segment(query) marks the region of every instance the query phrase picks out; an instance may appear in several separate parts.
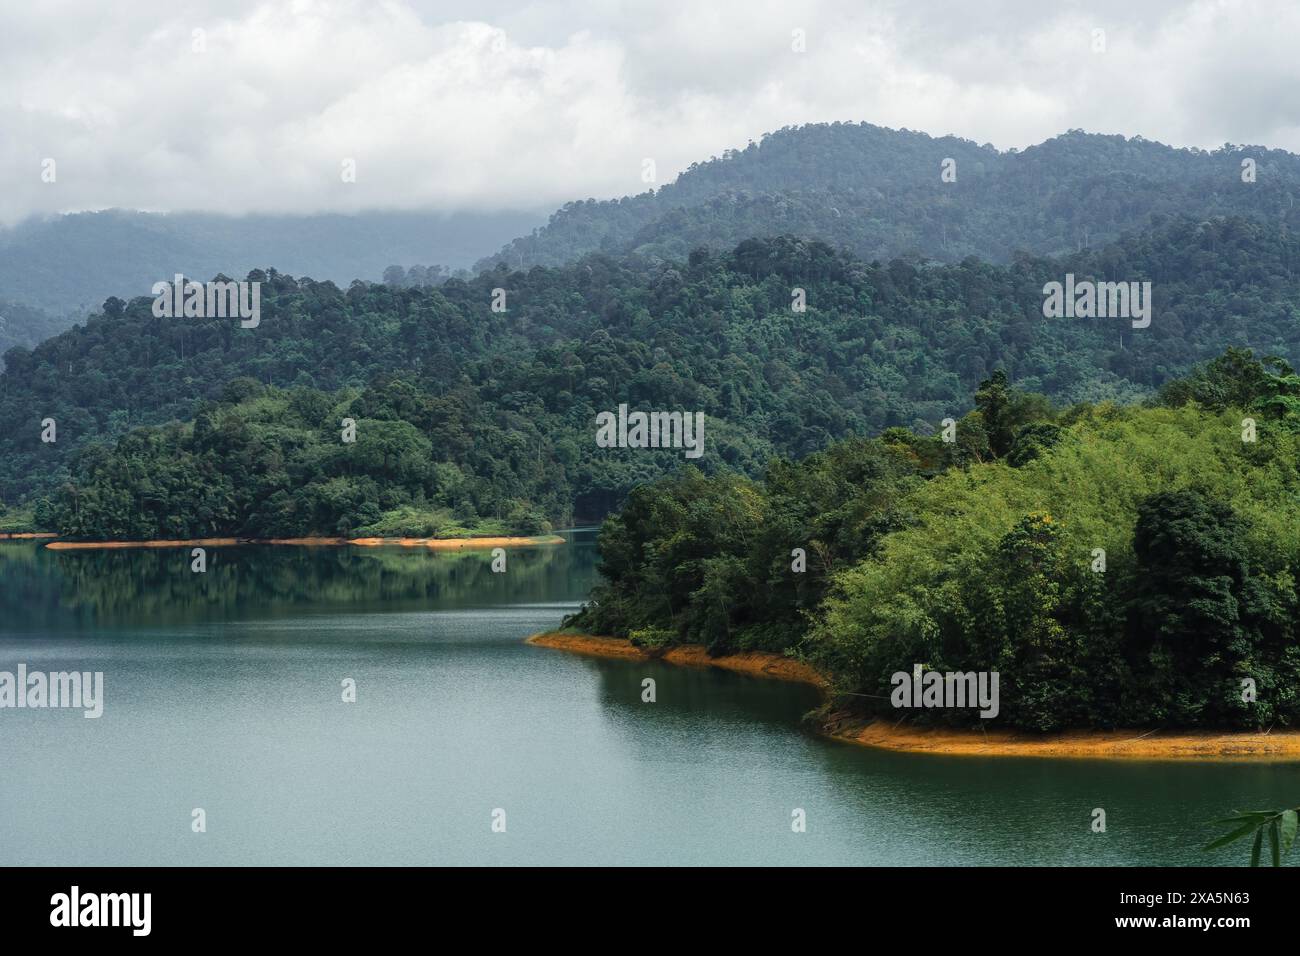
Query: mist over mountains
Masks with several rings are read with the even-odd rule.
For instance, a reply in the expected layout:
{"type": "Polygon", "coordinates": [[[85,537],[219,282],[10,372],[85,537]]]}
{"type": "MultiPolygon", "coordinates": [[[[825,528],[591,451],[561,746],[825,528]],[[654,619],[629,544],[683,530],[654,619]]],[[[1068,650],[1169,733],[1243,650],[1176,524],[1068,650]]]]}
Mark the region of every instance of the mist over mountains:
{"type": "MultiPolygon", "coordinates": [[[[1300,359],[1300,299],[1294,197],[1300,190],[1300,156],[1264,149],[1180,150],[1138,139],[1070,133],[1020,153],[860,123],[791,128],[687,171],[671,187],[618,201],[569,204],[545,225],[441,284],[377,282],[389,265],[456,264],[526,221],[524,214],[441,218],[415,214],[232,219],[198,215],[86,214],[26,226],[8,235],[0,294],[44,294],[66,304],[95,282],[116,291],[84,324],[33,347],[32,329],[59,325],[28,307],[9,306],[7,372],[0,379],[0,411],[25,427],[0,434],[0,497],[12,501],[50,494],[86,468],[80,450],[170,421],[187,422],[214,402],[255,403],[228,414],[238,435],[258,416],[255,391],[228,388],[234,379],[308,395],[273,398],[276,442],[291,441],[273,457],[237,441],[225,450],[270,468],[354,402],[408,424],[429,447],[413,456],[455,468],[458,478],[420,479],[399,498],[416,504],[436,499],[466,515],[598,516],[617,506],[629,489],[678,465],[664,457],[587,460],[580,453],[594,414],[620,404],[702,410],[717,453],[702,466],[757,474],[772,455],[802,457],[842,437],[898,426],[923,430],[967,408],[979,381],[1001,367],[1016,385],[1064,402],[1138,399],[1230,345],[1300,359]],[[225,263],[266,256],[247,276],[262,283],[262,325],[253,331],[219,318],[160,319],[152,315],[149,285],[181,271],[196,279],[246,273],[225,263]],[[1156,318],[1149,329],[1135,330],[1124,320],[1043,318],[1043,286],[1070,274],[1102,281],[1152,283],[1156,318]],[[58,446],[38,443],[36,424],[49,415],[61,423],[58,446]],[[495,289],[507,290],[508,312],[491,310],[495,289]],[[791,310],[796,287],[807,293],[807,312],[791,310]],[[423,397],[393,400],[394,386],[423,397]]],[[[312,526],[356,525],[345,505],[314,504],[312,526]]],[[[381,473],[374,488],[353,487],[339,501],[370,501],[392,476],[381,473]]],[[[298,521],[287,511],[264,522],[282,532],[298,521]]]]}
{"type": "Polygon", "coordinates": [[[1053,255],[1100,245],[1127,232],[1149,227],[1152,215],[1247,215],[1296,225],[1300,212],[1300,156],[1261,147],[1227,146],[1215,151],[1175,148],[1143,139],[1071,131],[1021,151],[1002,151],[964,139],[861,124],[838,123],[785,128],[743,148],[692,166],[675,181],[659,190],[617,200],[573,202],[558,210],[546,225],[478,264],[482,269],[503,261],[511,268],[560,264],[586,252],[633,253],[658,258],[681,258],[698,245],[727,249],[748,238],[788,234],[820,239],[867,261],[908,255],[952,263],[972,255],[992,262],[1007,262],[1017,251],[1053,255]],[[1253,162],[1255,181],[1243,182],[1243,162],[1253,162]],[[941,176],[948,159],[951,182],[941,176]]]}
{"type": "MultiPolygon", "coordinates": [[[[194,277],[239,276],[257,267],[344,285],[355,279],[377,281],[388,265],[488,269],[502,263],[513,269],[566,264],[589,252],[632,253],[656,260],[681,259],[699,245],[727,251],[746,239],[788,235],[819,239],[867,261],[909,256],[953,263],[969,256],[1006,263],[1018,250],[1046,256],[1083,249],[1149,226],[1153,215],[1248,216],[1296,225],[1300,192],[1300,156],[1263,147],[1227,146],[1213,152],[1175,148],[1147,140],[1072,131],[1021,151],[1002,151],[959,138],[847,122],[783,128],[754,143],[692,166],[670,184],[622,199],[571,201],[545,220],[541,212],[452,213],[378,212],[355,215],[227,217],[203,213],[150,213],[115,210],[32,220],[0,232],[0,299],[59,316],[94,311],[109,295],[134,296],[178,272],[194,277]],[[1255,163],[1255,182],[1242,182],[1242,160],[1255,163]],[[947,159],[952,182],[940,178],[947,159]]],[[[12,332],[0,346],[29,341],[12,332]]]]}
{"type": "Polygon", "coordinates": [[[355,279],[378,281],[387,265],[441,265],[452,271],[470,267],[478,257],[542,221],[543,214],[530,212],[442,213],[381,212],[345,215],[227,217],[205,213],[156,213],[112,210],[30,220],[0,232],[0,297],[60,316],[97,310],[108,296],[144,295],[156,281],[169,280],[176,273],[206,278],[222,273],[233,276],[268,267],[345,286],[355,279]]]}

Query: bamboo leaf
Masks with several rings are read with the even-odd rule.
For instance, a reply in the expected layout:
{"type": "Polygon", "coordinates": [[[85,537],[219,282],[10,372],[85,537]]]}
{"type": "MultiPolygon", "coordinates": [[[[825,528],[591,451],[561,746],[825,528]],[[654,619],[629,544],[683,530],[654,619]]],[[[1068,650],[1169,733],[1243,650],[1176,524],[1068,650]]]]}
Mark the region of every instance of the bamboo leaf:
{"type": "Polygon", "coordinates": [[[1294,809],[1283,811],[1281,818],[1282,853],[1289,852],[1295,840],[1297,832],[1297,825],[1300,821],[1300,817],[1294,809]]]}
{"type": "Polygon", "coordinates": [[[1278,811],[1261,812],[1256,812],[1236,813],[1232,816],[1213,821],[1211,825],[1221,825],[1243,823],[1254,820],[1261,821],[1266,821],[1278,815],[1278,811]]]}
{"type": "Polygon", "coordinates": [[[1250,867],[1258,867],[1260,862],[1262,843],[1264,828],[1262,827],[1257,830],[1251,854],[1250,863],[1250,867]]]}
{"type": "Polygon", "coordinates": [[[1235,841],[1245,836],[1258,828],[1262,829],[1262,825],[1252,821],[1246,825],[1219,838],[1204,847],[1204,850],[1210,850],[1219,848],[1235,841]]]}

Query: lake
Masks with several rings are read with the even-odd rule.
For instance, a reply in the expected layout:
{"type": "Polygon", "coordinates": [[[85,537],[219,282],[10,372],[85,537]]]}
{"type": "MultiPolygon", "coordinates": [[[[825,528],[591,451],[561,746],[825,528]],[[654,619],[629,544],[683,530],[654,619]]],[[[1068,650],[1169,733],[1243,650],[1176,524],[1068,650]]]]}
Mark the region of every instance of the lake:
{"type": "Polygon", "coordinates": [[[98,865],[377,864],[633,864],[1086,865],[1243,863],[1247,845],[1204,854],[1198,847],[1221,831],[1204,825],[1230,809],[1294,805],[1300,798],[1300,765],[959,758],[890,753],[824,740],[802,730],[800,717],[818,703],[814,689],[717,671],[588,658],[522,644],[528,634],[553,627],[584,600],[597,575],[593,533],[579,531],[563,547],[510,551],[505,574],[492,573],[488,553],[439,554],[400,548],[229,547],[209,550],[207,573],[192,573],[188,549],[56,552],[30,542],[0,542],[0,669],[103,671],[104,715],[86,720],[80,710],[0,709],[0,864],[98,865]],[[645,676],[657,681],[656,703],[640,700],[645,676]],[[1106,833],[1089,828],[1097,806],[1107,811],[1106,833]],[[806,833],[790,829],[795,808],[806,811],[806,833]],[[355,680],[356,702],[343,702],[342,681],[355,680]],[[194,809],[204,811],[206,833],[191,829],[194,809]],[[495,810],[504,810],[505,833],[492,831],[495,810]]]}

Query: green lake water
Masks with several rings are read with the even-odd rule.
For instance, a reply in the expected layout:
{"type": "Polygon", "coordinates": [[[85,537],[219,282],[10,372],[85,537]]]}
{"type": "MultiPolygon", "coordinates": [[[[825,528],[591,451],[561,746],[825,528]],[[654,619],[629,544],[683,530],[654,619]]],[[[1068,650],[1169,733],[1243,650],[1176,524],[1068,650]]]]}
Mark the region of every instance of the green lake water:
{"type": "Polygon", "coordinates": [[[1300,799],[1300,765],[958,758],[880,752],[819,739],[801,728],[799,717],[817,703],[811,688],[714,671],[592,659],[524,645],[526,635],[555,626],[585,598],[595,578],[593,535],[576,531],[561,548],[510,551],[505,574],[491,573],[488,553],[440,554],[415,549],[242,547],[210,549],[206,574],[191,573],[188,549],[57,553],[30,542],[0,542],[0,670],[103,671],[104,713],[94,721],[70,710],[0,709],[0,864],[640,864],[1085,865],[1242,863],[1247,846],[1205,854],[1198,847],[1219,831],[1204,824],[1232,809],[1293,805],[1300,799]],[[1107,832],[1090,831],[1095,807],[1107,811],[1107,832]],[[656,680],[657,702],[640,700],[644,677],[656,680]],[[191,831],[192,809],[206,811],[206,833],[191,831]],[[341,700],[344,678],[356,680],[356,703],[341,700]],[[807,832],[790,829],[795,808],[806,812],[807,832]],[[496,809],[505,810],[506,832],[491,830],[496,809]]]}

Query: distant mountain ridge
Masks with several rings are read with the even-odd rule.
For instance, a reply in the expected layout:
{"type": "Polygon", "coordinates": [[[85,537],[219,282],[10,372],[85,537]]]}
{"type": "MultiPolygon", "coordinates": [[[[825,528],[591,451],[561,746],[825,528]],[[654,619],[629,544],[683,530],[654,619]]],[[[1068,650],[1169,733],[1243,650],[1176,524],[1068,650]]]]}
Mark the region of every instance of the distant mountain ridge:
{"type": "Polygon", "coordinates": [[[0,232],[0,300],[53,315],[53,322],[12,308],[0,345],[31,344],[100,307],[106,297],[145,294],[153,283],[181,272],[191,276],[240,275],[269,263],[288,274],[346,285],[354,280],[378,281],[390,265],[485,269],[564,265],[594,251],[676,262],[701,246],[728,252],[746,239],[789,235],[824,241],[868,262],[910,256],[954,263],[972,255],[991,262],[1009,262],[1017,251],[1050,256],[1100,246],[1128,232],[1146,230],[1158,216],[1244,216],[1300,226],[1300,156],[1262,147],[1226,146],[1218,150],[1179,149],[1148,140],[1072,131],[1021,151],[1004,151],[968,140],[858,122],[785,127],[720,157],[696,164],[659,190],[613,200],[569,202],[544,222],[541,212],[459,213],[386,212],[345,215],[227,217],[203,213],[152,213],[112,210],[28,221],[0,232]],[[1242,182],[1242,160],[1254,161],[1256,182],[1242,182]],[[941,178],[943,160],[953,160],[954,182],[941,178]]]}
{"type": "Polygon", "coordinates": [[[851,122],[784,128],[718,158],[694,165],[659,190],[616,200],[572,202],[555,212],[545,226],[515,240],[475,267],[560,265],[588,252],[637,253],[656,259],[680,259],[698,245],[729,250],[745,239],[788,234],[819,239],[867,261],[913,255],[952,263],[972,255],[992,262],[1008,262],[1017,251],[1050,256],[1097,246],[1128,232],[1148,228],[1153,215],[1221,216],[1242,215],[1300,225],[1300,157],[1282,150],[1228,145],[1216,151],[1176,148],[1145,139],[1071,131],[1021,151],[1003,151],[962,139],[851,122]],[[1243,160],[1253,161],[1255,182],[1243,182],[1243,160]],[[953,160],[954,182],[941,178],[944,160],[953,160]]]}
{"type": "Polygon", "coordinates": [[[255,215],[237,218],[205,213],[152,213],[111,209],[30,220],[0,232],[0,298],[61,315],[81,315],[98,310],[109,295],[147,295],[152,284],[180,272],[189,275],[242,275],[269,262],[291,273],[345,286],[354,279],[379,280],[387,265],[440,264],[453,270],[470,266],[477,257],[542,220],[542,214],[529,212],[457,213],[374,212],[355,215],[255,215]]]}

